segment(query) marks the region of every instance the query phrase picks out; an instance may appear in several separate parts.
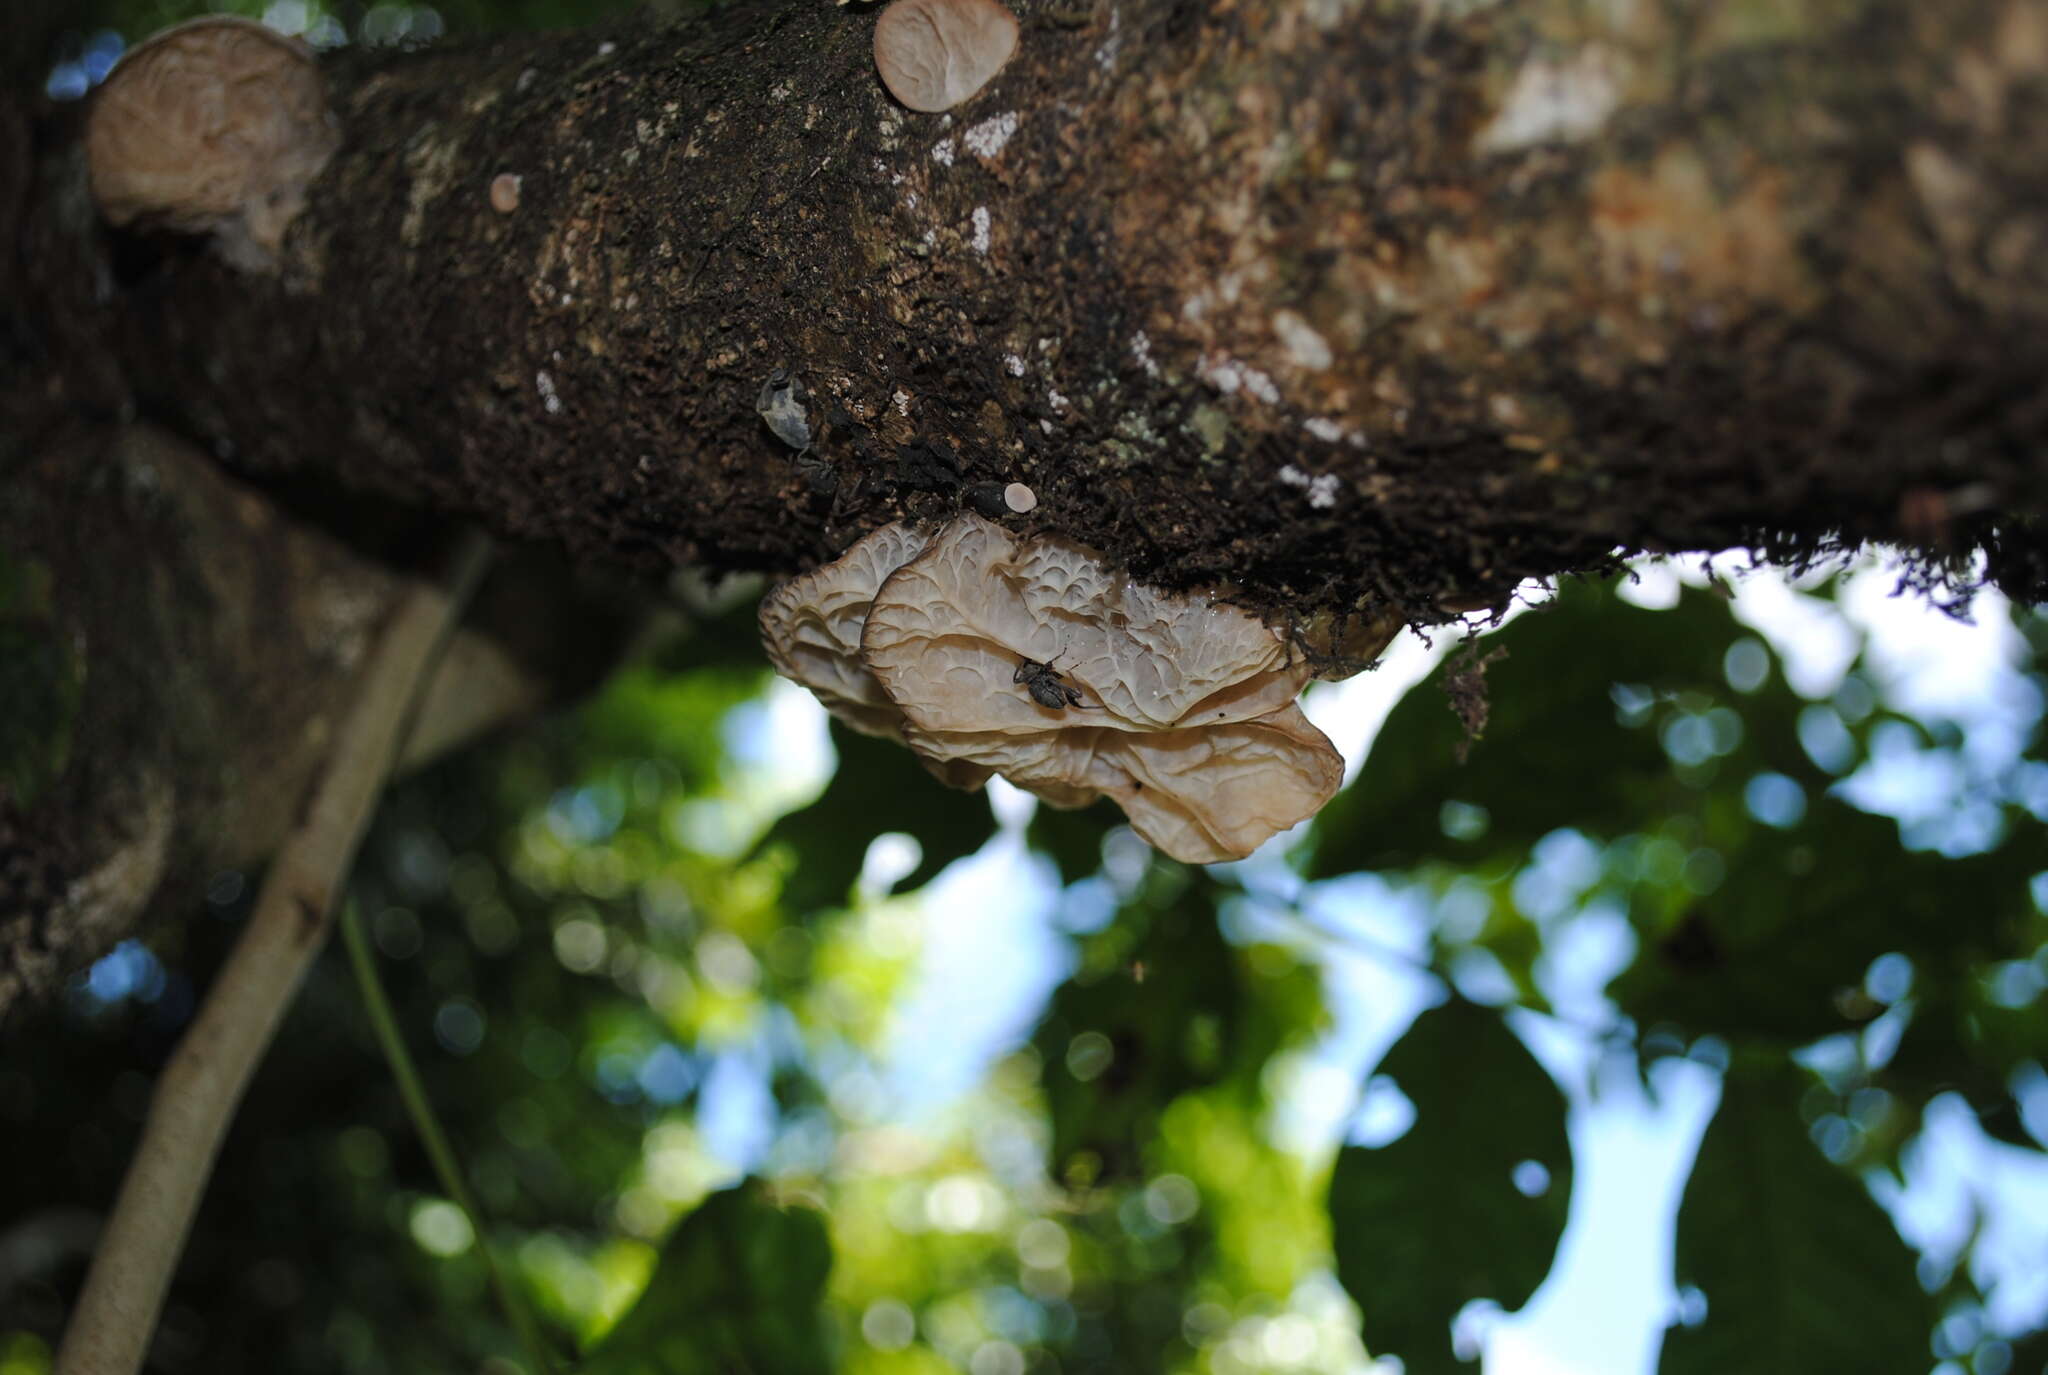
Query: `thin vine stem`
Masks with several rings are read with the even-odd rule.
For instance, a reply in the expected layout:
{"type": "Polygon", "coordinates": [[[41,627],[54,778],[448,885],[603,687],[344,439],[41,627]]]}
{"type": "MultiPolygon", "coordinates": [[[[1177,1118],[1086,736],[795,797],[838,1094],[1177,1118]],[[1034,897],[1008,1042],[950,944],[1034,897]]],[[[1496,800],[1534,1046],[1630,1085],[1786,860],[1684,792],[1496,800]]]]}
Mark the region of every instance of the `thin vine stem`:
{"type": "Polygon", "coordinates": [[[450,1141],[434,1111],[382,983],[373,954],[354,903],[347,902],[341,915],[341,930],[348,957],[362,995],[365,1011],[437,1177],[468,1220],[496,1296],[517,1338],[539,1375],[553,1375],[554,1365],[537,1322],[521,1288],[488,1239],[481,1212],[461,1170],[450,1141]]]}

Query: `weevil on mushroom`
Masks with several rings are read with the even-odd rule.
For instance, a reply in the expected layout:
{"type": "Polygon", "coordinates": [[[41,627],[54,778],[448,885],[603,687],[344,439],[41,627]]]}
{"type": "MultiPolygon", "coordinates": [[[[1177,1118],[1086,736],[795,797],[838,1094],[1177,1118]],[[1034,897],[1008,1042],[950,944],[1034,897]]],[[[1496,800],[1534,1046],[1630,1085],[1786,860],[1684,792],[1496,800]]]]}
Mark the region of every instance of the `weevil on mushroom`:
{"type": "Polygon", "coordinates": [[[162,30],[123,56],[94,98],[85,133],[89,186],[102,215],[116,227],[138,226],[209,237],[213,250],[230,265],[249,272],[276,272],[285,230],[306,204],[307,189],[340,145],[340,132],[310,47],[253,20],[213,15],[162,30]]]}
{"type": "Polygon", "coordinates": [[[1057,712],[1072,707],[1086,709],[1078,689],[1065,681],[1065,675],[1054,668],[1055,661],[1044,662],[1028,659],[1019,664],[1012,678],[1013,683],[1023,684],[1032,697],[1041,705],[1057,712]]]}

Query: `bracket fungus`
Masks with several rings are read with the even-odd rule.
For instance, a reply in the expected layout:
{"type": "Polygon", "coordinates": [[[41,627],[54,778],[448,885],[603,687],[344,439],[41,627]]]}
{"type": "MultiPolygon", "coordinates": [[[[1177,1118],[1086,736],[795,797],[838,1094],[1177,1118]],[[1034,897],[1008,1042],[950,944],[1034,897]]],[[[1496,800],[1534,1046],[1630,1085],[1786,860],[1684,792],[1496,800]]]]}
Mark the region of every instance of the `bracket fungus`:
{"type": "Polygon", "coordinates": [[[164,29],[134,48],[116,65],[93,101],[85,133],[90,186],[102,214],[116,228],[136,224],[210,236],[215,251],[233,266],[251,272],[274,272],[285,229],[304,207],[307,189],[340,144],[340,133],[310,48],[257,22],[229,16],[211,16],[164,29]]]}
{"type": "MultiPolygon", "coordinates": [[[[875,595],[886,578],[922,550],[929,538],[901,524],[890,524],[868,535],[833,563],[776,587],[763,600],[757,615],[764,645],[775,671],[811,690],[828,712],[859,733],[903,741],[905,721],[902,713],[859,657],[861,633],[875,595]]],[[[926,766],[944,782],[967,789],[980,787],[992,770],[939,764],[927,759],[926,766]]]]}
{"type": "Polygon", "coordinates": [[[1320,809],[1341,782],[1342,759],[1294,702],[1310,667],[1254,615],[1205,596],[1170,593],[1130,580],[1087,549],[1054,538],[1023,540],[977,516],[962,515],[928,540],[893,525],[867,537],[837,562],[777,589],[762,606],[762,629],[771,660],[855,728],[901,738],[945,781],[972,788],[995,772],[1057,807],[1078,807],[1106,795],[1122,806],[1138,834],[1171,857],[1198,864],[1235,859],[1320,809]]]}
{"type": "Polygon", "coordinates": [[[996,0],[895,0],[877,19],[873,43],[876,67],[887,89],[906,108],[934,114],[957,106],[979,91],[1014,54],[1019,38],[1019,22],[996,0]]]}

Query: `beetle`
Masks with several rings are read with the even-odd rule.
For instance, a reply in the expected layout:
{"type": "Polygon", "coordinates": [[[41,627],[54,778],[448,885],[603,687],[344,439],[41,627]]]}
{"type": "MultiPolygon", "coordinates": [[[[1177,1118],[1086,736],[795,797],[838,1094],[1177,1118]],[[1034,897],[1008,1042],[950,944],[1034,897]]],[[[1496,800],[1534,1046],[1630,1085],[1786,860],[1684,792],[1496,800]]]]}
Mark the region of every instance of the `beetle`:
{"type": "Polygon", "coordinates": [[[1086,710],[1102,708],[1083,704],[1079,689],[1065,681],[1065,675],[1053,666],[1060,656],[1056,655],[1053,661],[1042,662],[1026,658],[1021,661],[1013,675],[1013,682],[1025,685],[1030,695],[1039,705],[1055,711],[1061,711],[1070,706],[1086,710]]]}

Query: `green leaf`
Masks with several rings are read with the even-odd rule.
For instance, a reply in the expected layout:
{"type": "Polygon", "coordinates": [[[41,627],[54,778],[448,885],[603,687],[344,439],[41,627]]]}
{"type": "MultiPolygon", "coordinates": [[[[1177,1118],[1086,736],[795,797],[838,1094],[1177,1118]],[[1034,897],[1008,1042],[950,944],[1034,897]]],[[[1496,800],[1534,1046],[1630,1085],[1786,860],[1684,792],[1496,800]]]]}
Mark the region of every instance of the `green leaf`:
{"type": "Polygon", "coordinates": [[[822,1308],[832,1254],[823,1219],[811,1209],[776,1207],[757,1180],[708,1196],[673,1233],[642,1296],[579,1366],[580,1375],[825,1375],[835,1369],[822,1308]]]}
{"type": "MultiPolygon", "coordinates": [[[[1731,620],[1723,601],[1691,594],[1669,611],[1649,611],[1621,602],[1603,583],[1572,581],[1550,605],[1488,638],[1487,645],[1510,651],[1486,672],[1489,718],[1484,738],[1472,744],[1461,765],[1464,730],[1442,690],[1446,665],[1401,700],[1378,735],[1360,776],[1323,811],[1313,834],[1309,877],[1326,877],[1359,869],[1410,867],[1429,857],[1465,864],[1526,845],[1564,825],[1602,836],[1624,834],[1666,807],[1678,783],[1653,723],[1620,725],[1612,692],[1616,683],[1639,685],[1654,693],[1703,688],[1728,694],[1721,666],[1731,620]],[[1484,833],[1446,835],[1436,804],[1460,800],[1486,808],[1484,833]]],[[[1778,736],[1774,767],[1789,772],[1805,763],[1789,720],[1778,736]]]]}
{"type": "Polygon", "coordinates": [[[1450,1324],[1460,1308],[1473,1299],[1491,1298],[1510,1311],[1521,1306],[1548,1273],[1569,1205],[1572,1166],[1562,1093],[1495,1011],[1457,998],[1422,1015],[1376,1071],[1394,1079],[1415,1107],[1417,1119],[1405,1135],[1383,1148],[1346,1147],[1338,1153],[1328,1199],[1339,1279],[1364,1311],[1366,1344],[1377,1354],[1400,1355],[1410,1375],[1458,1370],[1449,1340],[1450,1324]],[[1548,1171],[1548,1187],[1531,1199],[1515,1187],[1514,1171],[1527,1160],[1548,1171]]]}
{"type": "Polygon", "coordinates": [[[1089,1162],[1079,1177],[1085,1182],[1135,1177],[1168,1105],[1184,1094],[1235,1079],[1255,1103],[1261,1091],[1260,1071],[1276,1052],[1311,1032],[1322,1018],[1316,973],[1276,947],[1233,948],[1218,931],[1215,881],[1174,866],[1156,865],[1155,874],[1165,891],[1141,897],[1120,912],[1115,923],[1083,942],[1080,967],[1056,994],[1033,1039],[1045,1065],[1044,1083],[1052,1129],[1051,1158],[1056,1172],[1067,1172],[1081,1156],[1089,1162]],[[1182,878],[1190,878],[1194,892],[1180,891],[1182,878]]]}
{"type": "MultiPolygon", "coordinates": [[[[1801,746],[1799,719],[1811,704],[1789,690],[1768,647],[1755,642],[1769,670],[1757,691],[1744,695],[1729,686],[1725,664],[1730,643],[1748,636],[1720,597],[1690,589],[1669,610],[1649,611],[1621,601],[1610,584],[1572,579],[1553,602],[1487,638],[1487,645],[1509,651],[1486,672],[1489,718],[1485,734],[1459,763],[1465,733],[1442,690],[1449,663],[1404,697],[1379,733],[1359,777],[1324,810],[1311,835],[1309,877],[1326,877],[1361,869],[1411,868],[1429,859],[1469,867],[1500,857],[1517,858],[1538,839],[1564,826],[1607,840],[1644,830],[1653,818],[1705,811],[1707,822],[1749,824],[1741,803],[1743,786],[1760,770],[1786,774],[1814,797],[1834,780],[1801,746]],[[1718,707],[1739,717],[1740,736],[1698,767],[1678,767],[1664,747],[1665,732],[1685,717],[1713,713],[1718,707]],[[1462,803],[1479,807],[1482,824],[1448,824],[1444,809],[1462,803]]],[[[1873,725],[1905,719],[1880,710],[1851,729],[1852,766],[1862,758],[1862,743],[1873,725]]]]}
{"type": "Polygon", "coordinates": [[[1676,1270],[1680,1283],[1698,1286],[1708,1298],[1704,1324],[1670,1329],[1659,1366],[1660,1375],[1809,1375],[1818,1371],[1922,1375],[1930,1368],[1929,1337],[1935,1316],[1932,1302],[1916,1280],[1913,1258],[1888,1218],[1858,1180],[1828,1162],[1809,1140],[1795,1108],[1809,1080],[1786,1061],[1771,1069],[1746,1068],[1740,1060],[1725,1078],[1719,1109],[1705,1136],[1678,1214],[1676,1270]]]}
{"type": "Polygon", "coordinates": [[[1094,875],[1102,866],[1102,846],[1104,838],[1110,829],[1125,822],[1125,816],[1111,801],[1101,799],[1080,810],[1056,808],[1041,802],[1028,825],[1026,835],[1031,848],[1049,857],[1056,865],[1063,885],[1094,875]]]}
{"type": "Polygon", "coordinates": [[[578,713],[576,749],[587,770],[595,761],[658,759],[675,768],[681,781],[692,788],[709,785],[726,765],[727,749],[718,725],[733,708],[757,698],[769,676],[759,668],[695,667],[669,673],[642,663],[619,672],[607,682],[602,692],[578,713]]]}
{"type": "MultiPolygon", "coordinates": [[[[1624,1011],[1644,1024],[1674,1022],[1690,1031],[1772,1041],[1786,1048],[1856,1026],[1838,1007],[1838,992],[1859,987],[1872,959],[1895,950],[1911,956],[1923,984],[1965,978],[1974,961],[2026,955],[2034,946],[2029,879],[2040,866],[2041,847],[2015,837],[1995,851],[1958,858],[1903,848],[1896,823],[1827,795],[1816,800],[1805,823],[1787,832],[1752,825],[1725,855],[1726,883],[1670,921],[1640,909],[1633,914],[1644,941],[1644,952],[1610,989],[1624,1011]]],[[[2015,829],[2039,832],[2039,824],[2022,817],[2015,829]]]]}
{"type": "Polygon", "coordinates": [[[922,853],[918,866],[898,887],[915,888],[937,874],[946,865],[978,850],[994,832],[994,820],[984,793],[965,794],[946,787],[926,772],[909,749],[897,743],[857,734],[834,722],[830,730],[839,761],[829,785],[815,803],[780,818],[756,850],[779,844],[791,851],[795,862],[784,886],[784,905],[798,915],[845,905],[875,836],[902,831],[918,840],[922,853]]]}

